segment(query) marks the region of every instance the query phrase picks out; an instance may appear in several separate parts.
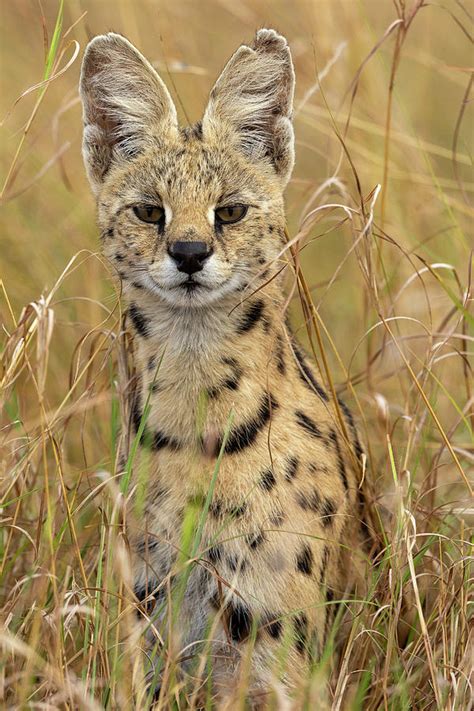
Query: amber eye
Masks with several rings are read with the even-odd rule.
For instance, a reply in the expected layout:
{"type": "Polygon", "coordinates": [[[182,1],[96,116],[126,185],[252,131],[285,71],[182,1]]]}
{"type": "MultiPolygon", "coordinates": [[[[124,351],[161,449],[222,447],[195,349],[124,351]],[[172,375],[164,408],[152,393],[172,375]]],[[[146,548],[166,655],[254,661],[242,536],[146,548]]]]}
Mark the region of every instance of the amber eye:
{"type": "Polygon", "coordinates": [[[215,211],[215,215],[218,222],[222,224],[230,224],[235,223],[242,219],[247,213],[248,207],[244,205],[236,205],[234,206],[230,206],[218,208],[215,211]]]}
{"type": "Polygon", "coordinates": [[[163,219],[164,215],[164,210],[162,207],[155,205],[138,205],[133,207],[133,210],[136,216],[142,221],[148,223],[159,223],[163,219]]]}

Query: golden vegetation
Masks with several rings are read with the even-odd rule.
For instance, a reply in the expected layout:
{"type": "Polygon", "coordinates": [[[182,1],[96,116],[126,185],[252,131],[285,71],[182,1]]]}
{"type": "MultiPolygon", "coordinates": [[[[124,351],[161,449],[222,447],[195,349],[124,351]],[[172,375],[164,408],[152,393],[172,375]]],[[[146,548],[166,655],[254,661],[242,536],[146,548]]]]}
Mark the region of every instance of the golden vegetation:
{"type": "MultiPolygon", "coordinates": [[[[472,125],[470,57],[473,26],[467,3],[457,0],[423,6],[422,0],[318,0],[231,2],[227,0],[174,1],[46,0],[38,4],[20,0],[3,6],[2,70],[1,395],[2,408],[1,453],[2,694],[6,708],[146,708],[148,703],[130,577],[125,526],[127,489],[116,461],[126,369],[127,342],[121,333],[121,311],[110,269],[99,254],[94,212],[80,157],[81,121],[77,89],[80,54],[89,36],[112,29],[127,35],[157,66],[177,101],[183,122],[199,119],[208,91],[230,50],[263,26],[273,26],[289,38],[297,70],[296,112],[297,166],[287,194],[289,241],[287,272],[293,324],[319,364],[324,381],[343,394],[357,416],[369,454],[366,475],[371,519],[380,545],[366,599],[350,604],[348,637],[336,662],[330,644],[322,664],[330,666],[329,706],[334,709],[466,709],[469,703],[472,654],[469,638],[470,527],[473,514],[472,488],[474,407],[472,377],[473,326],[472,305],[472,125]]],[[[197,708],[199,682],[183,684],[175,672],[176,651],[169,645],[162,653],[165,677],[160,708],[197,708]]],[[[321,666],[298,695],[295,708],[319,708],[321,666]]],[[[182,532],[193,558],[182,558],[185,567],[197,557],[192,529],[182,532]]],[[[244,706],[245,680],[236,685],[235,709],[244,706]]],[[[279,708],[279,687],[276,683],[272,707],[279,708]]]]}

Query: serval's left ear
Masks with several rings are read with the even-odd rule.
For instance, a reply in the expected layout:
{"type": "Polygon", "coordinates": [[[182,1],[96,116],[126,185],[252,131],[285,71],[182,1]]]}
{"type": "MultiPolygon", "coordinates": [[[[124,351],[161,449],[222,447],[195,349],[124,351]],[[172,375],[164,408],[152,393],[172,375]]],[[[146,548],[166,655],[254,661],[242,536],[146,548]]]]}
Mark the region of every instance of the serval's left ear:
{"type": "Polygon", "coordinates": [[[203,135],[214,133],[221,136],[225,127],[239,141],[242,151],[253,160],[270,161],[283,183],[287,183],[294,165],[294,135],[291,121],[295,79],[291,55],[286,39],[271,29],[263,29],[257,32],[252,48],[244,44],[236,51],[227,64],[211,92],[209,101],[203,120],[203,135]]]}
{"type": "Polygon", "coordinates": [[[109,33],[94,38],[87,46],[82,65],[80,84],[80,93],[83,105],[84,126],[83,147],[84,160],[93,191],[97,192],[111,166],[129,160],[153,144],[157,136],[166,138],[177,133],[177,116],[175,107],[166,86],[152,66],[134,46],[123,36],[113,33],[109,33]]]}

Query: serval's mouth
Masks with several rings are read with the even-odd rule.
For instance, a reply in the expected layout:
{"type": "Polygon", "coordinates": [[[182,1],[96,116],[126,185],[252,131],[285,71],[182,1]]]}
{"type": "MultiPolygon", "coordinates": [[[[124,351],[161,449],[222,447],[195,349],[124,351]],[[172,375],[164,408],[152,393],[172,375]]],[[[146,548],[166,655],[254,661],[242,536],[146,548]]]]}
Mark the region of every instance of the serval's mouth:
{"type": "Polygon", "coordinates": [[[183,289],[188,293],[192,293],[198,289],[207,289],[208,291],[209,287],[197,281],[191,276],[177,287],[183,289]]]}
{"type": "Polygon", "coordinates": [[[204,283],[197,278],[191,275],[178,283],[164,283],[148,272],[140,278],[141,287],[173,306],[181,307],[203,307],[227,297],[231,294],[240,292],[242,288],[242,277],[236,274],[217,283],[204,283]]]}

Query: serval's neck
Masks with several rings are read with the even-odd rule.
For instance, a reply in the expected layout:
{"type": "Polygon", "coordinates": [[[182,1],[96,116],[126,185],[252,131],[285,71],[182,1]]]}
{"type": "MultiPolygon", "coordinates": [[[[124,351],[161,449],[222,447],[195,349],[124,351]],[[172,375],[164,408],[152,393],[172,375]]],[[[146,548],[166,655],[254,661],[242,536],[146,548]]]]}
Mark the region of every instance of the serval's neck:
{"type": "Polygon", "coordinates": [[[222,432],[232,410],[243,412],[254,410],[265,397],[269,398],[279,379],[283,387],[287,345],[282,315],[281,289],[271,283],[265,288],[247,297],[228,299],[203,309],[174,309],[139,292],[130,299],[129,315],[136,334],[137,348],[137,371],[140,379],[141,413],[145,401],[149,404],[148,421],[154,431],[163,432],[166,437],[172,432],[182,445],[193,445],[202,434],[199,430],[222,432]]]}

